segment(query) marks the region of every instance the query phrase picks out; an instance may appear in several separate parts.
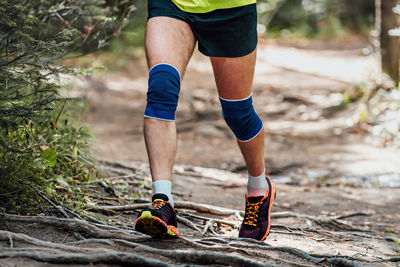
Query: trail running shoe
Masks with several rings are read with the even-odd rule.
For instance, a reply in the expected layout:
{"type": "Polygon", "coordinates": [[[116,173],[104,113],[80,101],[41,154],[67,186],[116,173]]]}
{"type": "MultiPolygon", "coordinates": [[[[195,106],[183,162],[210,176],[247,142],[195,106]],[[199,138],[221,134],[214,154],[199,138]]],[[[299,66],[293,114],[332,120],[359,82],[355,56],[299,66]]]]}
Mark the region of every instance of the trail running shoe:
{"type": "Polygon", "coordinates": [[[268,185],[268,193],[264,196],[253,196],[249,197],[246,192],[246,205],[245,214],[239,233],[239,237],[244,238],[248,238],[255,239],[261,241],[265,240],[269,233],[271,224],[270,220],[270,216],[271,208],[276,196],[275,187],[268,178],[266,178],[268,185]]]}
{"type": "Polygon", "coordinates": [[[177,225],[176,212],[169,202],[168,196],[164,194],[154,194],[152,198],[152,205],[150,208],[143,210],[136,220],[135,230],[140,232],[151,236],[154,238],[179,238],[179,233],[177,229],[177,225]]]}

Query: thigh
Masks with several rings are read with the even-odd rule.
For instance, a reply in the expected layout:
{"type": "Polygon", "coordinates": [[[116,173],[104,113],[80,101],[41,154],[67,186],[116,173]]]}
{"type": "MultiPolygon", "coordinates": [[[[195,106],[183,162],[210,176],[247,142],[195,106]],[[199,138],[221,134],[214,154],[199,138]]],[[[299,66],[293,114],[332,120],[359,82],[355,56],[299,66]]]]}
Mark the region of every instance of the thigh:
{"type": "Polygon", "coordinates": [[[159,63],[167,63],[172,65],[178,69],[182,78],[189,60],[193,52],[196,42],[196,40],[190,27],[187,23],[182,20],[168,17],[158,16],[160,17],[153,17],[148,20],[146,28],[146,37],[145,41],[146,55],[149,68],[150,68],[159,63]]]}
{"type": "Polygon", "coordinates": [[[211,57],[211,62],[213,67],[214,75],[218,91],[220,97],[227,99],[242,99],[247,97],[251,94],[252,90],[253,81],[256,57],[256,50],[245,56],[231,58],[219,57],[211,57]]]}

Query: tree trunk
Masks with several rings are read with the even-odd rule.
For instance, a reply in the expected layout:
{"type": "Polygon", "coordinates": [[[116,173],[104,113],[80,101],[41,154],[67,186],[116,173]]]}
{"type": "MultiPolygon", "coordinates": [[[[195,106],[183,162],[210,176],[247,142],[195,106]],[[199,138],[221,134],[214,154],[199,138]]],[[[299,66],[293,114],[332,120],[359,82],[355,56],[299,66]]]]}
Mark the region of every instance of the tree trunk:
{"type": "Polygon", "coordinates": [[[381,59],[383,71],[389,75],[396,83],[399,82],[399,62],[400,48],[399,37],[393,37],[388,34],[389,30],[393,29],[398,27],[398,15],[395,14],[392,9],[395,7],[399,0],[375,0],[381,2],[381,22],[380,37],[382,60],[381,59]]]}

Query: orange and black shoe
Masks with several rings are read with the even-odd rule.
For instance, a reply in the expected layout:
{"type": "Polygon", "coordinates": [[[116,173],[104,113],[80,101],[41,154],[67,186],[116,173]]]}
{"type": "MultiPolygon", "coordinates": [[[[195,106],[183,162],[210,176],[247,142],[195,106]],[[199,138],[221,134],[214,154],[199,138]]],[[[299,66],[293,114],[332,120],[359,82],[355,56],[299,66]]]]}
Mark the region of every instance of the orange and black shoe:
{"type": "Polygon", "coordinates": [[[168,198],[165,194],[154,194],[152,198],[152,205],[150,208],[143,210],[136,220],[135,230],[140,232],[151,236],[154,238],[179,238],[179,233],[177,227],[176,211],[171,205],[168,198]]]}
{"type": "Polygon", "coordinates": [[[249,197],[246,192],[246,205],[245,214],[239,233],[239,238],[248,238],[255,239],[260,241],[264,241],[268,235],[270,230],[271,224],[270,218],[271,208],[276,196],[275,187],[268,178],[266,178],[268,185],[268,193],[264,196],[253,196],[249,197]]]}

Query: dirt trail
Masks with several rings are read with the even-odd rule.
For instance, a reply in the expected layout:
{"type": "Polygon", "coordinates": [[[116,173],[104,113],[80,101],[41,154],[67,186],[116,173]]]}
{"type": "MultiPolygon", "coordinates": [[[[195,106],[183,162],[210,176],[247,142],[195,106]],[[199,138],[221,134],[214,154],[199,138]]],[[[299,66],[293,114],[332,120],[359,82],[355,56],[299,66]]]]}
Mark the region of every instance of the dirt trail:
{"type": "MultiPolygon", "coordinates": [[[[326,50],[309,48],[305,49],[271,43],[259,46],[254,87],[255,108],[262,118],[266,129],[267,145],[266,149],[267,165],[272,170],[289,166],[303,166],[304,170],[319,169],[323,172],[344,174],[348,176],[365,176],[386,173],[400,173],[400,155],[394,151],[377,146],[370,138],[353,129],[356,105],[349,105],[344,109],[339,108],[343,98],[342,92],[360,84],[376,75],[374,55],[361,55],[363,44],[347,44],[352,49],[345,49],[341,46],[336,50],[326,50]]],[[[234,170],[243,168],[243,162],[239,151],[234,144],[233,137],[222,118],[211,67],[208,59],[196,52],[189,65],[183,81],[177,116],[177,125],[179,136],[177,163],[234,170]]],[[[135,63],[128,74],[104,74],[81,84],[81,89],[89,98],[91,103],[85,121],[99,138],[95,151],[98,156],[115,160],[128,160],[147,161],[141,129],[147,80],[147,70],[144,60],[135,63]]]]}
{"type": "MultiPolygon", "coordinates": [[[[199,258],[214,258],[211,254],[197,255],[191,254],[192,261],[180,258],[172,251],[177,248],[187,251],[216,252],[218,245],[224,244],[226,249],[219,251],[224,255],[239,256],[278,266],[356,266],[361,263],[370,266],[400,266],[398,239],[400,235],[400,153],[378,143],[369,135],[361,132],[354,126],[356,103],[341,108],[344,90],[349,90],[376,74],[374,55],[362,55],[364,44],[351,44],[343,46],[322,44],[317,49],[315,45],[296,43],[296,47],[270,41],[259,46],[254,89],[255,108],[263,119],[266,131],[266,161],[269,173],[277,186],[277,200],[273,210],[272,231],[265,243],[238,241],[236,237],[240,223],[240,214],[211,215],[207,213],[199,213],[181,203],[180,216],[191,221],[200,228],[198,232],[181,221],[179,230],[190,241],[161,242],[138,236],[139,243],[150,247],[133,249],[140,255],[172,264],[195,262],[206,263],[199,258]],[[164,248],[173,254],[163,256],[151,252],[151,248],[164,248]],[[221,218],[225,223],[212,223],[197,216],[221,218]]],[[[184,78],[177,115],[177,127],[179,135],[177,165],[174,171],[174,193],[177,201],[187,201],[237,210],[243,210],[246,175],[242,158],[232,135],[222,119],[209,59],[195,53],[184,78]]],[[[104,74],[79,83],[80,94],[88,97],[90,104],[84,119],[98,138],[95,149],[97,157],[104,159],[103,167],[120,177],[109,180],[119,196],[119,202],[101,201],[97,205],[130,204],[129,200],[120,196],[132,194],[149,199],[150,193],[150,178],[141,127],[145,100],[147,69],[144,61],[137,61],[129,74],[104,74]]],[[[109,221],[130,228],[137,211],[118,214],[109,221]]],[[[100,247],[111,248],[128,253],[133,251],[121,245],[103,243],[100,247]]],[[[207,263],[222,264],[216,260],[207,263]]],[[[84,247],[95,247],[88,244],[84,247]]]]}
{"type": "MultiPolygon", "coordinates": [[[[365,49],[364,44],[352,44],[342,47],[335,45],[327,49],[313,48],[313,44],[296,44],[299,48],[270,42],[259,46],[254,87],[255,107],[265,123],[267,144],[266,151],[266,161],[273,179],[278,185],[278,207],[274,210],[289,210],[314,215],[332,215],[355,211],[374,211],[370,216],[354,219],[361,225],[379,229],[379,231],[400,229],[398,210],[400,202],[399,188],[400,180],[400,153],[378,145],[369,136],[356,131],[354,125],[356,104],[351,104],[343,109],[339,108],[345,92],[376,75],[376,56],[362,54],[365,49]],[[387,226],[379,228],[377,221],[389,221],[387,226]],[[387,186],[394,185],[398,188],[391,188],[387,186]]],[[[239,151],[234,143],[232,135],[222,119],[211,68],[208,59],[196,53],[189,65],[183,83],[177,116],[177,125],[179,136],[177,164],[200,166],[243,172],[245,168],[239,151]]],[[[132,76],[102,78],[102,87],[85,84],[91,88],[91,109],[87,117],[87,121],[101,141],[95,152],[101,157],[116,160],[147,161],[141,133],[142,115],[145,103],[146,79],[146,67],[144,62],[140,62],[132,76]]],[[[354,251],[346,243],[333,246],[338,240],[312,241],[312,235],[288,235],[272,234],[268,240],[271,244],[307,247],[309,251],[325,251],[330,253],[351,254],[360,253],[371,256],[395,253],[384,241],[365,240],[366,244],[353,244],[354,251]]],[[[177,176],[175,192],[183,193],[182,198],[227,207],[243,207],[242,198],[235,196],[243,194],[245,187],[223,190],[219,187],[203,186],[198,179],[177,176]]],[[[293,223],[292,219],[276,222],[289,226],[293,223]]]]}

